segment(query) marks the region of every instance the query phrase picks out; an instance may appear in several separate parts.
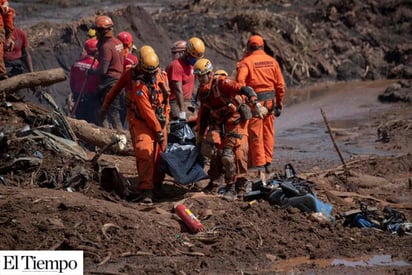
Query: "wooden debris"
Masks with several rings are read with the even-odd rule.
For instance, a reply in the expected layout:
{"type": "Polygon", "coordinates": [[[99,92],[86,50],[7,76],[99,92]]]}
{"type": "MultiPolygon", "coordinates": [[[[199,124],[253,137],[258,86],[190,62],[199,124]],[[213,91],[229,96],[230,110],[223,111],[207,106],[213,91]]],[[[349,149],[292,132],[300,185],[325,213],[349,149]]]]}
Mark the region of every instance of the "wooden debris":
{"type": "Polygon", "coordinates": [[[119,142],[110,147],[111,151],[112,151],[118,154],[125,155],[134,156],[133,148],[131,142],[130,135],[126,131],[107,129],[108,128],[99,127],[84,120],[78,120],[73,118],[67,117],[67,120],[74,132],[77,138],[87,144],[93,145],[102,148],[111,143],[114,137],[120,139],[122,143],[119,142]]]}
{"type": "Polygon", "coordinates": [[[109,261],[112,255],[112,254],[110,251],[107,256],[99,263],[96,265],[100,266],[103,265],[109,261]]]}
{"type": "Polygon", "coordinates": [[[326,126],[331,139],[333,143],[334,147],[338,154],[343,166],[344,171],[346,176],[348,175],[348,170],[346,164],[340,151],[333,136],[333,134],[328,122],[326,115],[322,108],[320,110],[324,120],[326,126]]]}
{"type": "Polygon", "coordinates": [[[337,191],[329,190],[330,193],[338,197],[354,197],[364,199],[368,199],[373,200],[378,202],[383,206],[389,206],[394,208],[407,209],[412,209],[412,203],[391,203],[374,197],[369,195],[362,195],[357,193],[351,192],[341,192],[337,191]]]}
{"type": "Polygon", "coordinates": [[[101,229],[102,233],[107,240],[111,239],[110,238],[108,234],[107,235],[107,231],[111,228],[121,229],[120,228],[120,227],[112,223],[106,223],[108,224],[104,224],[101,229]]]}
{"type": "Polygon", "coordinates": [[[256,225],[251,222],[250,223],[256,232],[258,236],[259,240],[258,245],[258,247],[262,247],[263,243],[263,240],[261,235],[256,225]]]}
{"type": "Polygon", "coordinates": [[[20,89],[27,88],[33,88],[37,86],[47,86],[66,80],[66,74],[62,68],[55,68],[57,69],[52,69],[41,71],[22,74],[0,81],[0,91],[8,93],[8,92],[12,92],[20,89]]]}

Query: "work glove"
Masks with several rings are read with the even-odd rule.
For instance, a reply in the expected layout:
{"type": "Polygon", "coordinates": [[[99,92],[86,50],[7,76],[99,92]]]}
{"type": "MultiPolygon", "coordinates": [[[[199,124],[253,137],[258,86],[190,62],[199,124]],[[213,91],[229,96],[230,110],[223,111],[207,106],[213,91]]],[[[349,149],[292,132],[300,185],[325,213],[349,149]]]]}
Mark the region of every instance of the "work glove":
{"type": "Polygon", "coordinates": [[[158,142],[158,144],[163,145],[163,143],[165,139],[163,131],[160,131],[156,133],[156,142],[158,142]]]}
{"type": "Polygon", "coordinates": [[[255,106],[256,107],[256,111],[259,117],[262,119],[268,114],[268,110],[264,105],[263,107],[260,103],[256,103],[255,106]]]}
{"type": "Polygon", "coordinates": [[[186,120],[186,112],[179,112],[178,115],[178,119],[181,120],[186,120]]]}
{"type": "Polygon", "coordinates": [[[278,107],[277,105],[274,109],[274,115],[275,117],[279,117],[281,114],[282,107],[280,104],[278,107]]]}

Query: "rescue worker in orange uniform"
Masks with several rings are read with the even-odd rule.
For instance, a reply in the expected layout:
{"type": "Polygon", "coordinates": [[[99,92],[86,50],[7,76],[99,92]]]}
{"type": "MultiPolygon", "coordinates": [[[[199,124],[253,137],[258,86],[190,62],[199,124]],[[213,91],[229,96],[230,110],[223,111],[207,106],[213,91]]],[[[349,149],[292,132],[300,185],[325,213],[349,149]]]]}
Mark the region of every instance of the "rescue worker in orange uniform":
{"type": "Polygon", "coordinates": [[[0,80],[8,78],[4,58],[4,51],[12,51],[14,46],[14,42],[12,38],[12,34],[14,29],[14,25],[13,20],[15,12],[13,8],[9,7],[8,0],[0,0],[0,80]]]}
{"type": "MultiPolygon", "coordinates": [[[[170,106],[169,99],[171,91],[170,90],[168,79],[166,71],[162,69],[160,67],[157,69],[157,73],[156,78],[158,82],[159,87],[161,88],[165,97],[165,100],[167,100],[167,104],[168,118],[169,116],[170,110],[170,106]]],[[[144,45],[139,49],[138,54],[138,58],[139,60],[143,59],[143,57],[149,54],[156,54],[155,50],[150,46],[148,45],[144,45]]],[[[134,71],[135,69],[136,74],[142,74],[143,72],[140,68],[140,66],[134,66],[134,71]]]]}
{"type": "Polygon", "coordinates": [[[121,78],[109,92],[105,98],[103,105],[99,113],[103,117],[108,109],[111,103],[124,87],[126,91],[127,118],[131,137],[133,144],[136,160],[137,169],[139,177],[138,189],[139,199],[144,203],[152,203],[153,199],[153,190],[155,186],[159,187],[164,178],[165,174],[158,169],[160,158],[160,152],[165,150],[167,142],[167,130],[166,126],[169,120],[168,115],[169,108],[167,99],[168,93],[160,83],[159,78],[162,74],[159,71],[159,60],[155,52],[144,56],[140,59],[138,64],[139,70],[135,70],[134,67],[127,69],[121,78]],[[143,72],[138,75],[137,72],[143,72]]]}
{"type": "Polygon", "coordinates": [[[140,59],[147,54],[151,53],[155,53],[155,50],[149,45],[143,45],[139,50],[138,54],[138,58],[140,59]]]}
{"type": "Polygon", "coordinates": [[[251,86],[256,92],[260,103],[268,109],[268,114],[261,119],[256,113],[249,122],[248,130],[249,138],[249,167],[257,168],[268,173],[272,164],[275,139],[275,130],[274,126],[275,118],[280,116],[283,104],[283,98],[285,94],[285,82],[278,62],[272,57],[265,53],[264,48],[264,41],[262,37],[258,35],[252,35],[249,39],[247,45],[247,54],[237,63],[237,73],[236,80],[243,85],[251,86]]]}
{"type": "MultiPolygon", "coordinates": [[[[113,31],[114,27],[112,19],[107,16],[101,15],[96,17],[94,25],[98,39],[98,59],[99,64],[96,69],[89,69],[86,73],[100,76],[100,85],[96,95],[100,97],[100,100],[103,100],[108,91],[112,88],[118,79],[120,79],[124,69],[123,65],[124,61],[123,45],[121,41],[116,38],[113,31]]],[[[103,126],[107,128],[118,129],[123,129],[120,117],[120,99],[117,97],[108,111],[107,118],[103,121],[99,121],[99,126],[103,126]]]]}
{"type": "MultiPolygon", "coordinates": [[[[175,120],[180,119],[191,119],[186,114],[188,107],[192,107],[192,97],[194,88],[195,80],[193,73],[193,66],[198,59],[203,57],[205,53],[205,46],[202,40],[197,37],[192,37],[186,44],[185,52],[182,56],[172,61],[167,67],[167,74],[171,89],[170,106],[171,104],[171,119],[175,120]]],[[[196,113],[192,116],[195,117],[196,113]]]]}
{"type": "Polygon", "coordinates": [[[224,75],[214,75],[212,63],[207,59],[202,58],[195,63],[194,70],[194,74],[199,82],[199,86],[197,92],[197,96],[200,103],[199,114],[197,120],[197,144],[201,144],[201,153],[210,159],[210,168],[208,172],[211,181],[205,190],[212,190],[216,187],[215,182],[224,172],[224,177],[226,185],[224,195],[224,199],[231,201],[235,199],[236,195],[236,188],[242,188],[238,185],[244,182],[244,178],[240,178],[247,170],[247,160],[248,151],[247,130],[248,120],[252,117],[251,108],[256,109],[256,112],[264,111],[264,107],[256,104],[257,95],[252,88],[242,85],[224,75]]]}

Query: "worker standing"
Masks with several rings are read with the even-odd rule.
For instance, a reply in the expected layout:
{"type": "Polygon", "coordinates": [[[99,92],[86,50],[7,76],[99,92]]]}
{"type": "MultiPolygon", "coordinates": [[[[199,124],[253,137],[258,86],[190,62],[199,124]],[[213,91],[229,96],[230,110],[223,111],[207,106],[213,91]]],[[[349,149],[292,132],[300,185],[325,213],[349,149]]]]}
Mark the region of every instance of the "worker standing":
{"type": "Polygon", "coordinates": [[[159,84],[158,78],[159,74],[159,59],[155,53],[145,54],[140,60],[138,66],[140,70],[135,70],[133,67],[126,70],[122,77],[110,91],[107,95],[101,108],[100,115],[104,116],[113,100],[124,87],[126,87],[127,109],[127,118],[135,155],[138,174],[139,175],[138,192],[138,198],[141,202],[149,204],[153,202],[153,191],[156,185],[162,184],[165,174],[158,169],[160,158],[160,152],[165,150],[167,142],[167,135],[166,126],[168,122],[168,102],[165,96],[165,92],[159,84]]]}
{"type": "Polygon", "coordinates": [[[197,60],[203,57],[205,53],[205,46],[202,40],[197,37],[192,37],[186,44],[185,52],[182,56],[172,61],[167,68],[167,73],[171,90],[170,102],[171,110],[171,119],[175,120],[178,119],[187,119],[186,112],[188,107],[192,106],[192,98],[195,80],[193,73],[193,66],[197,60]]]}
{"type": "MultiPolygon", "coordinates": [[[[123,43],[124,53],[124,70],[125,70],[138,64],[138,58],[132,52],[134,45],[133,37],[132,37],[131,33],[125,31],[118,33],[117,38],[123,43]]],[[[126,113],[125,98],[125,94],[123,90],[118,97],[119,97],[120,107],[120,117],[121,121],[124,126],[124,128],[127,128],[126,121],[126,113]]]]}
{"type": "Polygon", "coordinates": [[[247,156],[248,152],[247,129],[248,121],[252,116],[251,108],[256,109],[256,112],[263,115],[266,112],[264,107],[256,104],[257,95],[252,88],[242,85],[224,75],[214,75],[212,63],[207,59],[201,58],[195,64],[194,69],[194,73],[199,82],[199,87],[197,93],[200,103],[199,114],[197,120],[197,144],[204,143],[200,146],[209,145],[207,151],[202,148],[201,152],[207,153],[210,160],[210,168],[208,172],[211,181],[206,188],[209,191],[215,188],[216,181],[223,172],[226,185],[224,195],[224,199],[231,201],[236,198],[236,189],[241,190],[245,181],[244,175],[247,171],[247,156]]]}
{"type": "Polygon", "coordinates": [[[132,35],[128,32],[123,31],[118,34],[117,37],[123,44],[124,50],[124,68],[126,69],[135,65],[138,63],[138,58],[132,52],[134,45],[134,43],[132,35]]]}
{"type": "MultiPolygon", "coordinates": [[[[88,70],[88,74],[92,75],[96,74],[100,76],[100,83],[97,95],[102,102],[107,93],[113,86],[123,73],[124,65],[124,58],[123,45],[121,41],[114,37],[114,31],[113,33],[114,26],[111,18],[107,16],[101,15],[96,17],[94,27],[95,28],[98,40],[98,60],[99,64],[97,68],[88,70]]],[[[120,98],[116,97],[107,113],[107,118],[103,121],[99,121],[99,126],[103,126],[107,128],[118,129],[123,129],[120,117],[120,98]]]]}
{"type": "Polygon", "coordinates": [[[4,55],[4,51],[12,51],[14,47],[14,41],[12,35],[14,28],[14,20],[13,20],[15,12],[13,8],[10,7],[7,0],[0,0],[0,80],[8,78],[6,69],[5,64],[4,55]]]}
{"type": "Polygon", "coordinates": [[[251,86],[257,93],[259,103],[268,109],[268,114],[261,118],[255,113],[249,123],[248,129],[249,139],[249,167],[270,172],[270,168],[272,163],[275,139],[275,127],[274,129],[275,118],[280,116],[283,104],[283,98],[285,94],[285,82],[278,62],[272,57],[265,53],[264,48],[264,41],[262,37],[258,35],[252,35],[249,39],[247,45],[247,52],[243,58],[237,63],[237,73],[236,80],[243,85],[251,86]]]}
{"type": "MultiPolygon", "coordinates": [[[[96,30],[94,28],[90,28],[87,33],[87,35],[88,39],[86,40],[88,40],[93,39],[97,41],[97,39],[96,30]]],[[[86,56],[87,54],[86,49],[85,51],[84,46],[82,50],[81,56],[86,56]]]]}
{"type": "Polygon", "coordinates": [[[92,38],[85,41],[84,47],[86,55],[82,57],[73,64],[70,69],[70,85],[72,93],[72,98],[71,102],[75,103],[72,112],[77,119],[83,119],[90,123],[98,124],[97,113],[100,107],[99,100],[96,94],[100,81],[99,75],[86,75],[86,71],[90,69],[97,69],[98,65],[97,54],[97,40],[92,38]]]}

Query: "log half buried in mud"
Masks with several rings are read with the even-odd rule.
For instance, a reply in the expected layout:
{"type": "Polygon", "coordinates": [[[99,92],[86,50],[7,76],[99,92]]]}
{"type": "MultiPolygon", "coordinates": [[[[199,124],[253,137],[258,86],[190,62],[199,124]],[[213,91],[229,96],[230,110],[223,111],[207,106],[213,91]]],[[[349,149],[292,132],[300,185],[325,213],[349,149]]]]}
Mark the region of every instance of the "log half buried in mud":
{"type": "Polygon", "coordinates": [[[62,68],[55,68],[57,69],[52,69],[22,74],[0,81],[0,92],[12,92],[24,88],[32,88],[38,86],[48,86],[53,84],[59,82],[66,80],[67,78],[62,68]]]}
{"type": "Polygon", "coordinates": [[[118,137],[121,141],[110,148],[110,151],[115,154],[123,155],[134,156],[134,153],[129,134],[125,131],[115,130],[99,127],[84,120],[78,120],[73,118],[67,117],[67,119],[77,138],[85,143],[101,148],[112,142],[114,137],[118,137]]]}

